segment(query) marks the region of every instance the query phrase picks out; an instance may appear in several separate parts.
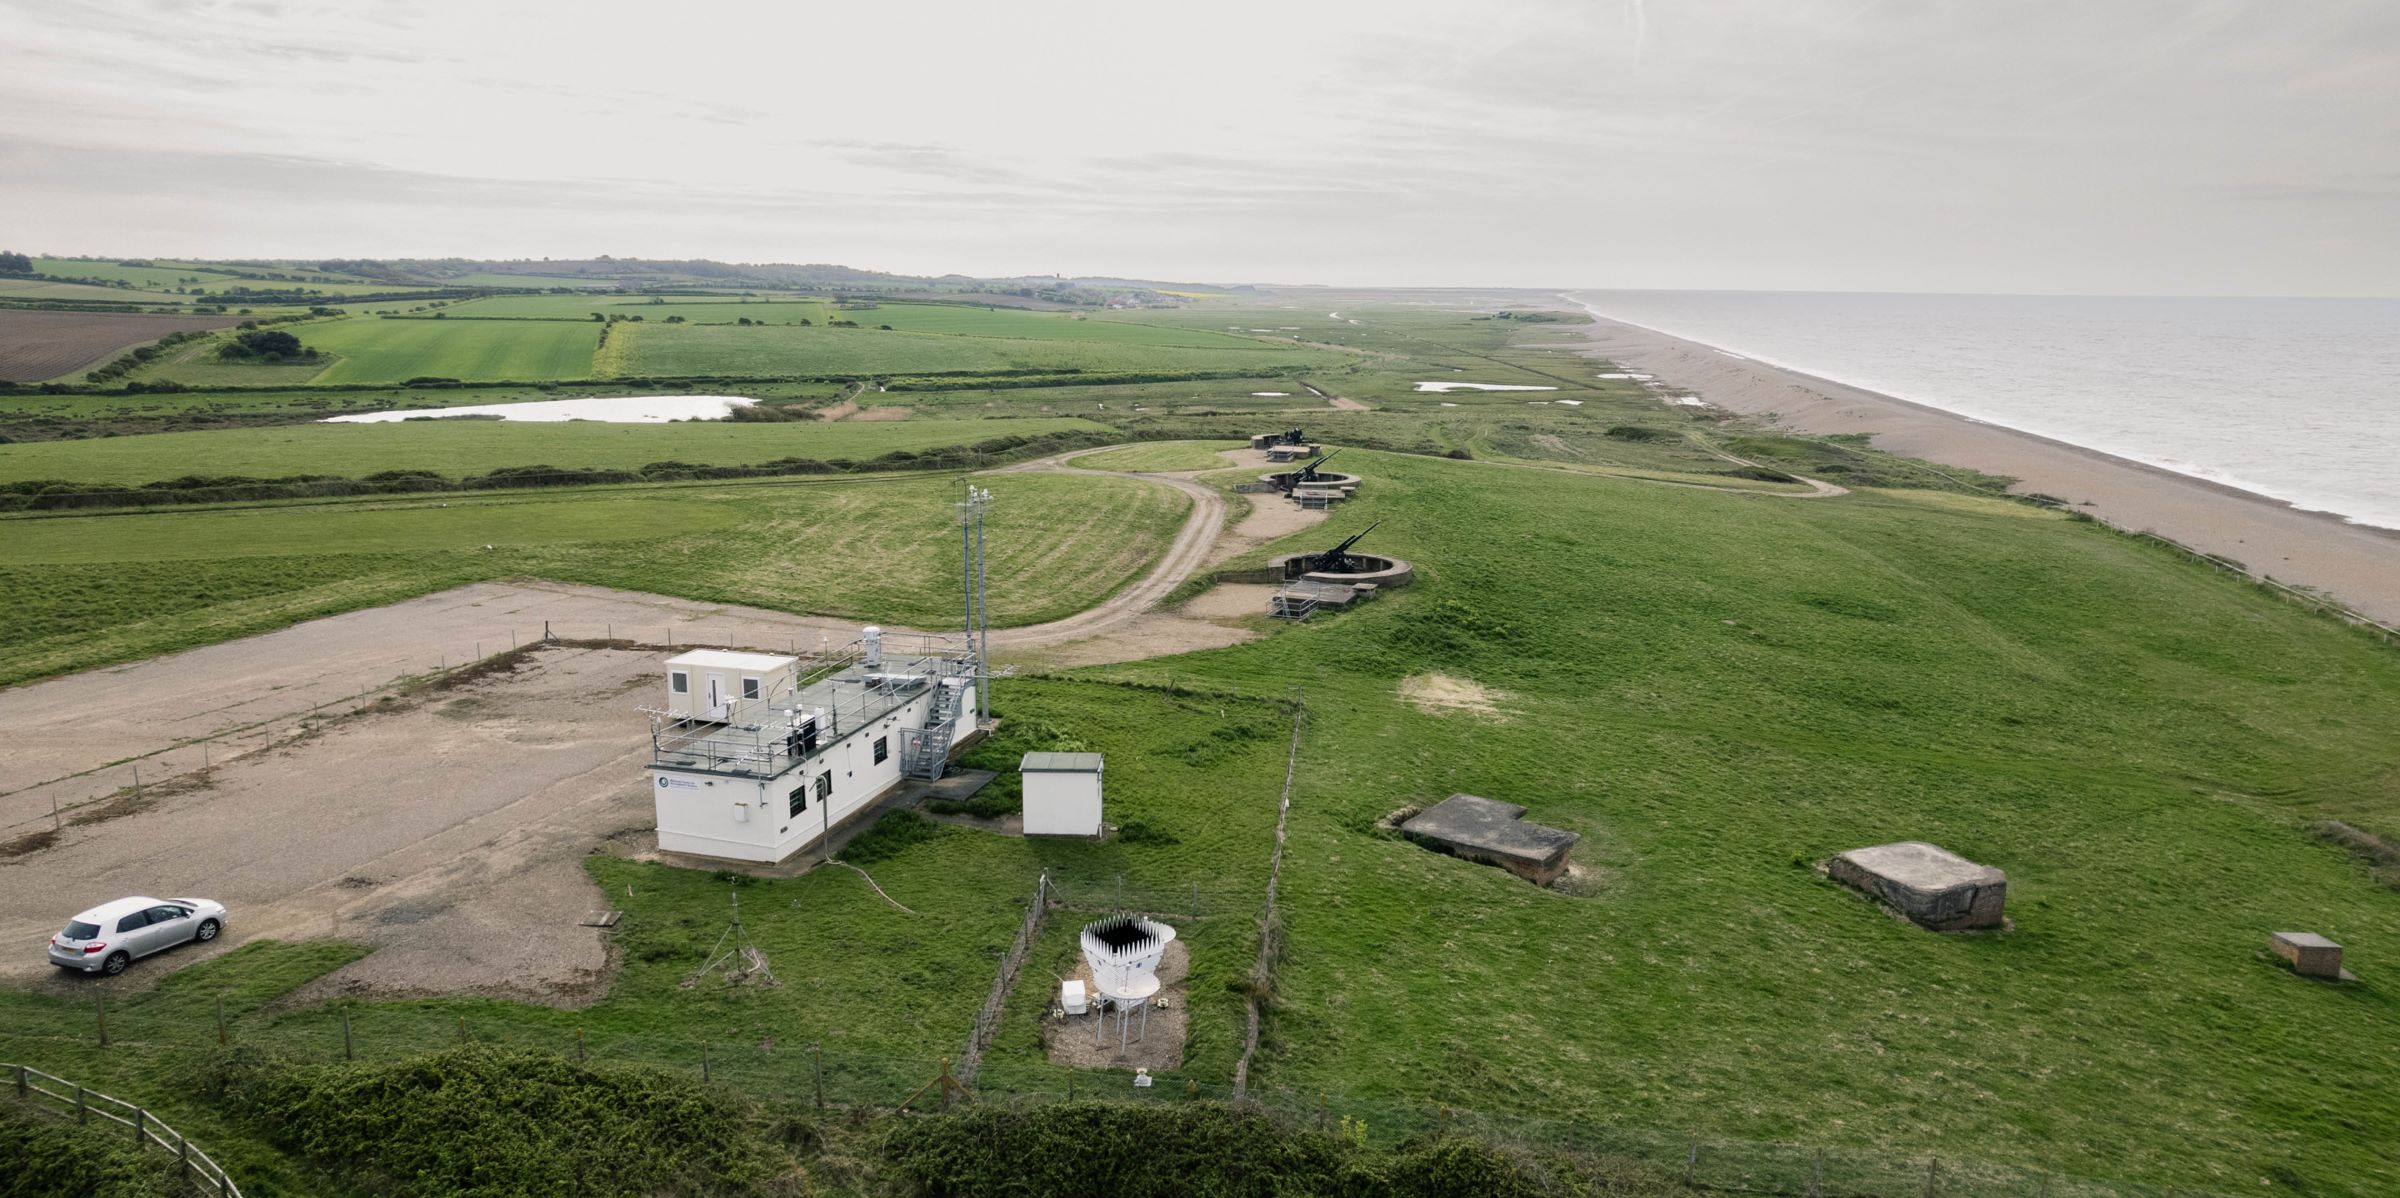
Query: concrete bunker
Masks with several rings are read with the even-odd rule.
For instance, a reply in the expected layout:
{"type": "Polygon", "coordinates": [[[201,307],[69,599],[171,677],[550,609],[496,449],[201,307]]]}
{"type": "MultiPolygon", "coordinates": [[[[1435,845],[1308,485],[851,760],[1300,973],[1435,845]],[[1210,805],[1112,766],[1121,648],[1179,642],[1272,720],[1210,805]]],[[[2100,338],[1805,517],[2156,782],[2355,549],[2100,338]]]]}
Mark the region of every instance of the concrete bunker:
{"type": "Polygon", "coordinates": [[[1904,841],[1847,851],[1833,858],[1827,865],[1828,876],[1874,897],[1918,925],[1935,931],[1962,931],[2005,927],[2006,876],[2000,869],[1975,863],[1927,842],[1904,841]]]}
{"type": "Polygon", "coordinates": [[[1567,872],[1569,851],[1581,839],[1576,833],[1522,821],[1526,807],[1459,792],[1398,824],[1398,831],[1407,838],[1433,850],[1476,862],[1498,866],[1536,885],[1549,886],[1567,872]]]}

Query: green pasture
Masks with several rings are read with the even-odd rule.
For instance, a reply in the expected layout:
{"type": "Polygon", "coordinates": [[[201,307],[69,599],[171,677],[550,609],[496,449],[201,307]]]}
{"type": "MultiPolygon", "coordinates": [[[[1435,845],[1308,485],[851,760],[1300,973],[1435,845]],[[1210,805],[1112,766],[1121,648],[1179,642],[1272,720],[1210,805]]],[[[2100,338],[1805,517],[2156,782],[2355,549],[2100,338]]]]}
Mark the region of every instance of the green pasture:
{"type": "MultiPolygon", "coordinates": [[[[790,611],[940,628],[956,623],[955,478],[892,475],[699,486],[650,486],[272,506],[228,511],[17,517],[0,526],[0,596],[12,614],[0,631],[1,685],[192,647],[481,580],[533,576],[790,611]]],[[[1180,492],[1110,475],[1027,474],[995,479],[988,568],[990,617],[1000,625],[1032,624],[1082,611],[1144,573],[1163,551],[1190,506],[1180,492]]]]}
{"type": "Polygon", "coordinates": [[[173,381],[195,389],[320,384],[395,384],[422,377],[480,381],[584,379],[593,376],[592,356],[599,343],[599,326],[544,322],[453,321],[387,319],[364,314],[283,326],[325,358],[273,365],[219,360],[215,353],[230,333],[206,342],[196,342],[143,368],[135,377],[147,381],[173,381]]]}
{"type": "Polygon", "coordinates": [[[1246,448],[1248,443],[1239,441],[1167,441],[1142,444],[1074,457],[1068,464],[1083,470],[1131,472],[1173,472],[1217,469],[1229,465],[1217,451],[1246,448]]]}
{"type": "Polygon", "coordinates": [[[192,302],[188,297],[137,290],[77,283],[64,283],[17,278],[0,279],[0,299],[28,301],[89,301],[169,306],[192,302]]]}
{"type": "Polygon", "coordinates": [[[715,465],[748,464],[788,458],[867,460],[896,451],[920,452],[1013,435],[1032,436],[1105,427],[1068,417],[1015,420],[940,419],[860,422],[797,421],[766,423],[711,421],[636,424],[589,421],[529,422],[476,419],[432,419],[379,423],[315,423],[124,437],[0,445],[0,482],[42,479],[137,484],[191,475],[273,477],[306,474],[358,477],[389,470],[427,470],[455,478],[510,467],[633,469],[663,460],[715,465]]]}
{"type": "MultiPolygon", "coordinates": [[[[669,324],[656,320],[618,325],[601,357],[603,375],[661,377],[704,375],[882,375],[991,371],[1105,371],[1176,373],[1228,370],[1266,372],[1331,364],[1329,356],[1317,351],[1227,339],[1208,347],[1012,336],[998,337],[880,330],[864,319],[859,328],[669,324]]],[[[460,322],[513,328],[517,322],[460,322]]]]}
{"type": "Polygon", "coordinates": [[[593,353],[599,341],[597,328],[547,323],[421,321],[355,317],[348,320],[303,326],[299,332],[307,346],[336,356],[337,360],[311,381],[330,383],[393,383],[424,375],[467,380],[570,379],[591,377],[593,353]]]}
{"type": "Polygon", "coordinates": [[[123,266],[112,260],[36,258],[33,266],[36,273],[69,278],[102,280],[127,283],[138,289],[150,291],[170,291],[177,286],[204,286],[212,289],[221,284],[237,281],[237,276],[211,269],[164,266],[123,266]]]}

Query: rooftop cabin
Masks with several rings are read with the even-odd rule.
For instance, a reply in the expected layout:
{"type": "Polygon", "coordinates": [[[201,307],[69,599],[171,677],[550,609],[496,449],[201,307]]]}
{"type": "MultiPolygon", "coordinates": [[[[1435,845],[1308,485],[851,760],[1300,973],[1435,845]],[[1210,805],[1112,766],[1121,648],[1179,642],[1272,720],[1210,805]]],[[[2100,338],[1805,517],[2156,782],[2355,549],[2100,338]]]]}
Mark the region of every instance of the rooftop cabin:
{"type": "Polygon", "coordinates": [[[871,627],[860,640],[771,687],[769,661],[797,665],[795,658],[702,651],[670,660],[670,697],[685,700],[653,712],[652,787],[662,850],[754,861],[782,861],[863,810],[906,776],[938,777],[954,746],[974,731],[974,655],[956,638],[886,635],[871,627]],[[713,665],[741,686],[720,708],[706,705],[713,665]],[[676,670],[686,671],[701,703],[673,690],[676,670]],[[745,697],[751,676],[761,682],[757,697],[745,697]],[[737,658],[761,667],[743,674],[737,658]]]}
{"type": "Polygon", "coordinates": [[[734,704],[760,700],[791,688],[799,659],[789,656],[716,650],[696,650],[671,658],[666,662],[668,690],[665,710],[688,718],[719,722],[728,718],[734,704]]]}

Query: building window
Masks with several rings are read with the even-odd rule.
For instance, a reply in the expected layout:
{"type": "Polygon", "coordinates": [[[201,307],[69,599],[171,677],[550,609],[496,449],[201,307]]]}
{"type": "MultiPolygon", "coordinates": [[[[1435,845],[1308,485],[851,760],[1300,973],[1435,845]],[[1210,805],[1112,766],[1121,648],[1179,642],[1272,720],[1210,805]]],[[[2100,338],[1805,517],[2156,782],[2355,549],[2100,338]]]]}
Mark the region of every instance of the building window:
{"type": "Polygon", "coordinates": [[[826,801],[830,796],[832,788],[832,780],[830,772],[819,775],[816,781],[816,796],[820,802],[826,801]]]}
{"type": "Polygon", "coordinates": [[[743,677],[742,682],[742,697],[746,700],[755,700],[761,697],[761,680],[754,677],[743,677]]]}
{"type": "Polygon", "coordinates": [[[689,677],[687,673],[680,671],[670,672],[670,689],[672,693],[680,695],[689,693],[689,677]]]}
{"type": "Polygon", "coordinates": [[[888,737],[877,737],[873,744],[873,763],[878,764],[884,763],[889,757],[888,745],[888,737]]]}
{"type": "Polygon", "coordinates": [[[803,785],[792,789],[788,795],[788,816],[796,817],[805,811],[807,803],[807,787],[803,785]]]}

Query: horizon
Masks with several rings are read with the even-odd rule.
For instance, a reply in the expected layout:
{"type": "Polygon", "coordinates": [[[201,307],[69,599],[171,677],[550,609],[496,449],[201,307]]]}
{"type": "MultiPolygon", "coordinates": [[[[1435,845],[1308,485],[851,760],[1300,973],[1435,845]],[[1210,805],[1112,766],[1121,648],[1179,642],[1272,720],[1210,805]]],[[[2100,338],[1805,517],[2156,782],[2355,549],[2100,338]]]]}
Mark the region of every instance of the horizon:
{"type": "Polygon", "coordinates": [[[630,40],[614,33],[630,8],[598,7],[565,24],[538,6],[309,12],[252,0],[157,12],[127,0],[69,8],[0,0],[13,19],[0,44],[0,231],[51,251],[144,241],[198,257],[566,258],[603,241],[662,259],[877,263],[897,273],[1350,280],[1323,286],[1555,288],[1561,274],[1619,290],[2381,298],[2400,290],[2400,150],[2381,114],[2400,108],[2400,25],[2374,5],[2166,4],[1910,9],[1878,2],[1538,5],[1467,15],[1435,5],[1237,6],[1218,21],[1168,26],[1100,4],[1004,14],[955,5],[938,15],[954,36],[914,38],[920,17],[740,6],[630,40]]]}

